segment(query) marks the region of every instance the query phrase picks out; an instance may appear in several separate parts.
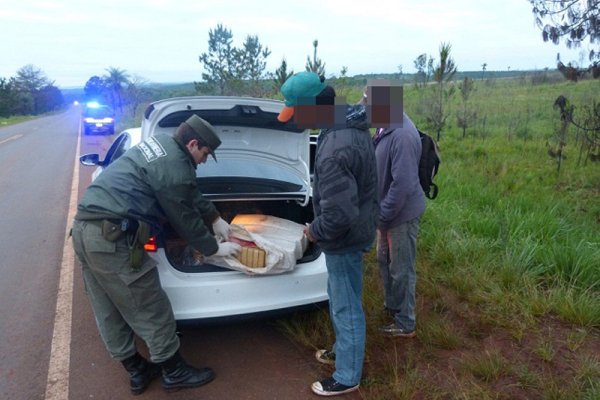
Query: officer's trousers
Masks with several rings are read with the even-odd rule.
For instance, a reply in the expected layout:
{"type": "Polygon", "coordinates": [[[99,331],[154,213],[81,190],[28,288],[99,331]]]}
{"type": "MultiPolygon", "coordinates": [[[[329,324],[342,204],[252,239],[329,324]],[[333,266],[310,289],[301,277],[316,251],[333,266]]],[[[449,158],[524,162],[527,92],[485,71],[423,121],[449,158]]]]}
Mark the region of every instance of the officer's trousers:
{"type": "Polygon", "coordinates": [[[146,342],[152,362],[162,362],[171,357],[179,348],[179,341],[176,331],[176,325],[170,302],[160,283],[159,276],[154,261],[145,253],[142,267],[138,270],[133,270],[130,265],[130,259],[126,236],[114,242],[107,241],[102,235],[100,221],[82,221],[74,220],[72,232],[74,249],[81,264],[85,288],[93,309],[98,329],[108,351],[113,358],[120,361],[132,356],[136,351],[134,333],[146,342]]]}

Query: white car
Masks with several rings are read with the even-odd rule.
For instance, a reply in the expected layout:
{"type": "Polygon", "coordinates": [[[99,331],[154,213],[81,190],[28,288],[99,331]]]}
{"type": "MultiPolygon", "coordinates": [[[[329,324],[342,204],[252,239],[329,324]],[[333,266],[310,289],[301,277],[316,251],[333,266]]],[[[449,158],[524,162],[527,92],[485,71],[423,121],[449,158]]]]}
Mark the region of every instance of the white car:
{"type": "MultiPolygon", "coordinates": [[[[197,179],[203,195],[214,203],[224,219],[229,222],[238,214],[264,214],[304,224],[314,219],[311,198],[311,157],[309,131],[300,129],[291,124],[282,124],[276,118],[284,103],[279,101],[240,97],[203,97],[197,96],[166,99],[153,103],[146,109],[141,128],[128,129],[118,136],[102,161],[97,154],[83,155],[80,160],[82,164],[99,166],[94,176],[136,143],[158,133],[173,134],[180,123],[195,114],[208,121],[214,126],[222,142],[216,153],[218,163],[211,158],[197,168],[197,179]]],[[[204,263],[200,264],[190,255],[185,243],[168,225],[156,240],[156,250],[148,253],[157,261],[162,286],[170,299],[176,319],[180,321],[227,317],[246,316],[257,313],[290,310],[327,301],[327,274],[324,255],[317,245],[310,244],[291,272],[269,275],[252,275],[204,263]]]]}

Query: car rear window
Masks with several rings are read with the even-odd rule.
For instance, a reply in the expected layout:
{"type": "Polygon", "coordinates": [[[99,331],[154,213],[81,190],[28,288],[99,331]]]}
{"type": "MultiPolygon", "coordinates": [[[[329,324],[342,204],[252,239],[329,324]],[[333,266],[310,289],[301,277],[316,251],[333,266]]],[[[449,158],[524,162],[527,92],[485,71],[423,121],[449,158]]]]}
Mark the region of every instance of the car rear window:
{"type": "Polygon", "coordinates": [[[112,110],[108,107],[100,107],[96,108],[90,108],[86,109],[85,113],[85,117],[86,116],[94,118],[101,118],[110,117],[113,115],[112,110]]]}

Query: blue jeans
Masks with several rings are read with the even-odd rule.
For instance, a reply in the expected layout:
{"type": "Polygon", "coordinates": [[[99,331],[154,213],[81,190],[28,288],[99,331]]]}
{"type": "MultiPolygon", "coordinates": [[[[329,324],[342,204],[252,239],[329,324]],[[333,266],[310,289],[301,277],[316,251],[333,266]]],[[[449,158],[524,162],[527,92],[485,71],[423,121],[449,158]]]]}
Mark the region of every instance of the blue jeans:
{"type": "Polygon", "coordinates": [[[420,218],[418,217],[388,230],[377,230],[377,259],[384,290],[384,306],[394,313],[394,321],[400,328],[412,332],[416,326],[415,308],[416,278],[416,249],[420,218]]]}
{"type": "Polygon", "coordinates": [[[336,340],[333,349],[336,355],[335,371],[333,377],[337,382],[349,386],[353,386],[360,383],[364,359],[366,330],[365,317],[362,305],[362,285],[363,251],[341,254],[325,254],[328,274],[328,281],[329,309],[336,340]]]}

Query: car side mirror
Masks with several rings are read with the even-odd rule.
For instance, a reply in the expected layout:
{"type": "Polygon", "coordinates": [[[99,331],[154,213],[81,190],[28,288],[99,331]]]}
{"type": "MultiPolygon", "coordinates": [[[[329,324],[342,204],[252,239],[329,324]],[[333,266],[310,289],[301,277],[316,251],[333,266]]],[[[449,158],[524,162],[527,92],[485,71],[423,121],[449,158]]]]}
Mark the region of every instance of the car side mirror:
{"type": "Polygon", "coordinates": [[[89,166],[97,166],[101,164],[99,157],[99,154],[94,153],[92,154],[87,154],[80,156],[79,160],[82,165],[89,166]]]}
{"type": "Polygon", "coordinates": [[[79,159],[81,164],[87,166],[97,166],[106,167],[118,158],[125,153],[126,150],[130,147],[131,143],[131,136],[126,132],[124,132],[117,136],[108,150],[104,159],[105,160],[100,160],[100,155],[95,153],[82,155],[79,159]]]}

